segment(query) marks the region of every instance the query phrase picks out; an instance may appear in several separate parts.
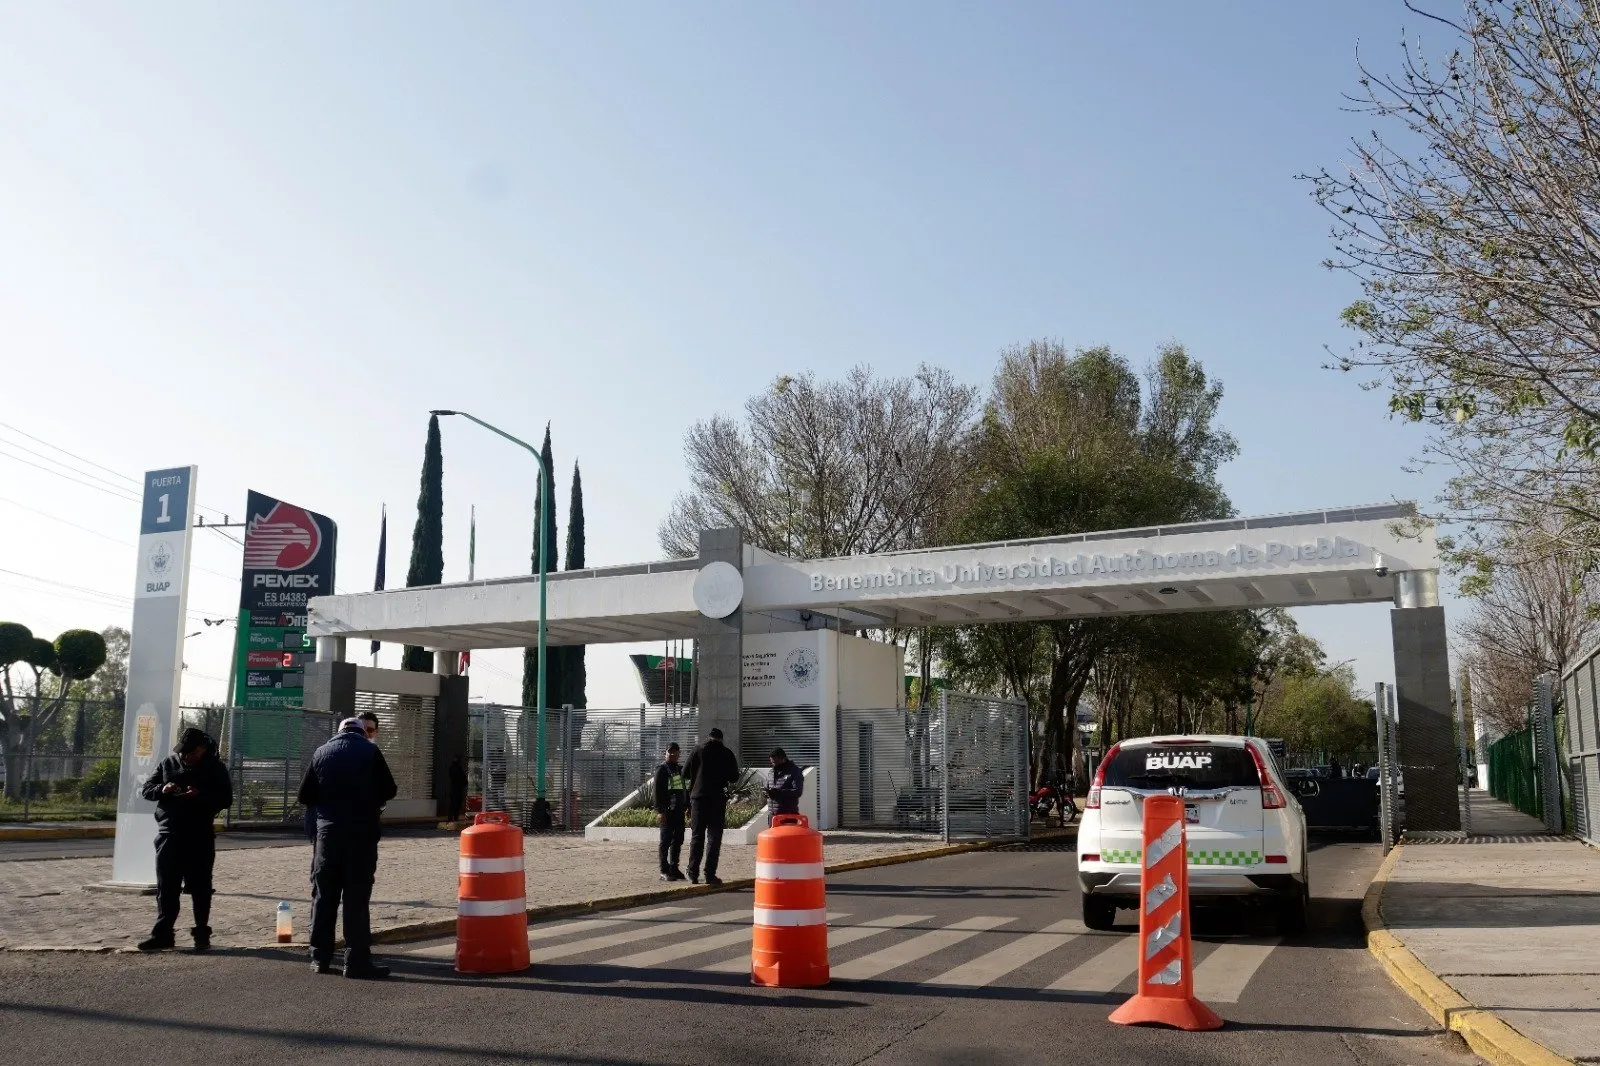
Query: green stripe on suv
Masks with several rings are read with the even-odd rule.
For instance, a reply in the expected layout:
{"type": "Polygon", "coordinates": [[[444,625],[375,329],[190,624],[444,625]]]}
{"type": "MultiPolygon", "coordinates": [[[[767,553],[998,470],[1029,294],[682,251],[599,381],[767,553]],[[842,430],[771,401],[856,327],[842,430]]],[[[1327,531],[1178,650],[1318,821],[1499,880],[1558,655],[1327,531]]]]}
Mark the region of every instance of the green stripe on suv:
{"type": "MultiPolygon", "coordinates": [[[[1209,850],[1198,851],[1190,850],[1187,855],[1189,864],[1195,866],[1230,866],[1259,865],[1264,861],[1261,851],[1209,850]]],[[[1137,864],[1141,861],[1142,850],[1103,849],[1101,853],[1101,861],[1108,863],[1129,864],[1137,864]]]]}

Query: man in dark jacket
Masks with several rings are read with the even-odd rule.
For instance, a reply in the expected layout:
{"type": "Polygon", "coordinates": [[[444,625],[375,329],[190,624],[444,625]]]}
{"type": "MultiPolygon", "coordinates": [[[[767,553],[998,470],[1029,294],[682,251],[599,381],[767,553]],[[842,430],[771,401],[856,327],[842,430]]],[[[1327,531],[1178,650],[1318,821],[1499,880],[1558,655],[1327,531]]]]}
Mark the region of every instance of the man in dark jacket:
{"type": "Polygon", "coordinates": [[[397,794],[397,787],[380,749],[367,739],[362,721],[353,717],[342,722],[338,735],[317,749],[298,792],[299,803],[316,809],[317,827],[312,878],[314,892],[310,942],[313,967],[317,973],[330,973],[341,897],[344,909],[343,929],[346,946],[344,976],[368,979],[388,977],[389,969],[372,963],[369,905],[377,861],[380,809],[397,794]]]}
{"type": "Polygon", "coordinates": [[[686,878],[678,865],[685,831],[685,816],[688,806],[688,781],[679,763],[680,747],[676,742],[668,744],[664,761],[656,770],[654,781],[654,804],[660,820],[660,832],[658,850],[658,862],[661,881],[679,881],[686,878]]]}
{"type": "Polygon", "coordinates": [[[201,729],[190,727],[183,731],[172,755],[163,760],[142,787],[142,797],[157,804],[156,868],[158,916],[149,938],[137,945],[143,951],[167,950],[175,947],[175,928],[182,891],[190,894],[194,920],[193,935],[196,952],[209,950],[211,930],[209,924],[215,851],[214,817],[233,803],[230,775],[217,757],[215,741],[201,729]]]}
{"type": "Polygon", "coordinates": [[[783,748],[774,748],[770,755],[772,774],[771,782],[766,791],[769,801],[769,815],[780,814],[797,814],[804,787],[803,771],[788,758],[783,748]]]}
{"type": "Polygon", "coordinates": [[[691,754],[686,767],[686,776],[690,779],[691,827],[692,834],[688,876],[692,883],[698,883],[702,857],[705,861],[706,884],[721,885],[721,879],[716,876],[725,821],[728,788],[739,780],[740,770],[736,757],[724,744],[722,730],[714,728],[709,731],[709,739],[691,754]]]}
{"type": "Polygon", "coordinates": [[[448,769],[448,779],[449,787],[447,816],[450,822],[459,822],[464,813],[468,783],[468,775],[462,757],[458,755],[452,761],[448,769]]]}

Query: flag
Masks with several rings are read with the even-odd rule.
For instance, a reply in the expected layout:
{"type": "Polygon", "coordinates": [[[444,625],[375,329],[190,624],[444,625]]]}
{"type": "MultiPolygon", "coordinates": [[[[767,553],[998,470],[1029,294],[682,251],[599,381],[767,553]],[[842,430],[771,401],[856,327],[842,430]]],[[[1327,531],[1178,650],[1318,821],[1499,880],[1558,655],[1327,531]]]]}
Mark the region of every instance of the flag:
{"type": "MultiPolygon", "coordinates": [[[[475,579],[475,504],[471,509],[469,523],[469,569],[468,578],[469,582],[475,579]]],[[[458,674],[466,675],[470,669],[471,653],[469,649],[460,653],[458,669],[458,674]]]]}
{"type": "MultiPolygon", "coordinates": [[[[386,507],[384,505],[380,525],[380,537],[377,556],[374,586],[374,591],[381,591],[385,589],[386,573],[386,507]]],[[[371,643],[371,655],[377,656],[380,646],[380,641],[374,639],[371,643]]]]}

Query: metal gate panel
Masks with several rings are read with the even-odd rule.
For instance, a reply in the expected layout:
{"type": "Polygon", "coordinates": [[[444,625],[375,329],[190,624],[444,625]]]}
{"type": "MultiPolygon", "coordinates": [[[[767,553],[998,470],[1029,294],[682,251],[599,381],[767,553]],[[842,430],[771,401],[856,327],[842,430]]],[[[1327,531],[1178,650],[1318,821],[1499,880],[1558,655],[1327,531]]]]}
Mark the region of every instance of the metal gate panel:
{"type": "Polygon", "coordinates": [[[297,799],[299,787],[316,749],[329,740],[338,724],[329,712],[276,708],[229,708],[220,735],[216,738],[232,779],[235,801],[226,814],[227,825],[298,823],[303,813],[297,799]]]}
{"type": "Polygon", "coordinates": [[[397,785],[396,801],[434,799],[433,756],[436,697],[365,691],[357,691],[355,698],[356,715],[370,712],[376,714],[379,724],[378,743],[397,785]]]}
{"type": "Polygon", "coordinates": [[[1028,784],[1028,738],[1026,706],[1018,702],[945,692],[941,697],[941,726],[935,739],[934,756],[940,767],[944,800],[944,834],[946,838],[1024,839],[1029,835],[1028,784]]]}
{"type": "Polygon", "coordinates": [[[1600,846],[1600,672],[1596,668],[1600,648],[1592,648],[1567,669],[1560,681],[1566,721],[1566,749],[1562,754],[1571,789],[1573,832],[1588,843],[1600,846]]]}
{"type": "Polygon", "coordinates": [[[836,712],[838,733],[836,777],[841,825],[846,828],[938,833],[942,828],[942,801],[939,772],[933,760],[933,740],[938,714],[934,707],[922,712],[895,707],[875,709],[840,709],[836,712]]]}

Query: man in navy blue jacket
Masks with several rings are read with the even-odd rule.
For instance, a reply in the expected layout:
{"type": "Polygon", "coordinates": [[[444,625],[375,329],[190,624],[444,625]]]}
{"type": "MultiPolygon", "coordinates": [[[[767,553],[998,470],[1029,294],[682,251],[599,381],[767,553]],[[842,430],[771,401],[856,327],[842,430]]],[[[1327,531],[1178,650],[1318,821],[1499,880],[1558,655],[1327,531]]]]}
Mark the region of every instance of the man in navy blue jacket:
{"type": "Polygon", "coordinates": [[[375,979],[389,976],[389,969],[372,963],[369,905],[376,870],[380,811],[397,793],[397,787],[380,749],[367,738],[363,723],[355,717],[342,721],[339,733],[315,752],[298,793],[299,803],[316,811],[317,825],[312,879],[314,892],[310,942],[313,967],[318,974],[331,972],[338,912],[342,898],[344,909],[343,931],[346,944],[344,975],[351,978],[375,979]]]}

